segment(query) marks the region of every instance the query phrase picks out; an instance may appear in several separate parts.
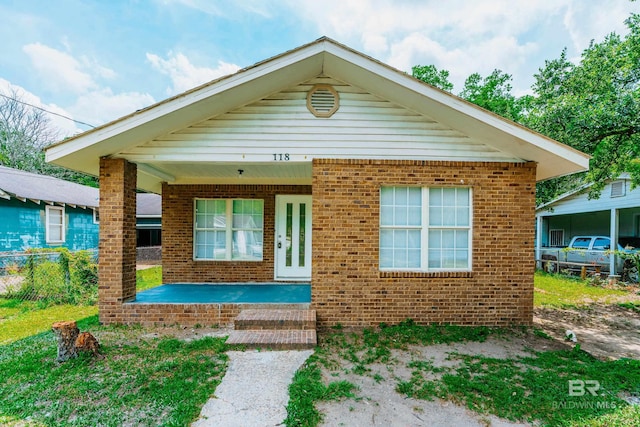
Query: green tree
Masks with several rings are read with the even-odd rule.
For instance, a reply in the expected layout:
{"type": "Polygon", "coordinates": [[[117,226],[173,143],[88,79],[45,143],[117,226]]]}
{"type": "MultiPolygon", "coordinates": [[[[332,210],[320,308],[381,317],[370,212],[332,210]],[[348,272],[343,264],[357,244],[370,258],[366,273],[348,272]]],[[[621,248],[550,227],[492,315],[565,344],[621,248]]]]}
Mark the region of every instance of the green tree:
{"type": "Polygon", "coordinates": [[[463,90],[459,95],[462,98],[499,115],[514,121],[520,121],[522,113],[522,102],[511,93],[512,89],[511,82],[513,76],[496,69],[491,74],[483,78],[479,73],[474,73],[466,79],[463,90]]]}
{"type": "Polygon", "coordinates": [[[607,180],[616,178],[623,172],[630,172],[634,187],[640,183],[640,16],[634,13],[625,21],[630,31],[624,38],[614,33],[610,34],[600,43],[592,42],[582,54],[580,63],[574,64],[567,60],[565,51],[555,60],[547,61],[535,76],[534,95],[530,100],[525,124],[535,130],[593,156],[589,171],[584,175],[543,184],[542,194],[547,198],[557,196],[550,188],[555,187],[555,191],[564,191],[586,182],[595,183],[590,189],[590,197],[598,197],[607,180]]]}
{"type": "Polygon", "coordinates": [[[452,92],[454,85],[449,80],[449,71],[445,70],[439,70],[433,65],[421,66],[412,66],[412,74],[415,78],[448,92],[452,92]]]}

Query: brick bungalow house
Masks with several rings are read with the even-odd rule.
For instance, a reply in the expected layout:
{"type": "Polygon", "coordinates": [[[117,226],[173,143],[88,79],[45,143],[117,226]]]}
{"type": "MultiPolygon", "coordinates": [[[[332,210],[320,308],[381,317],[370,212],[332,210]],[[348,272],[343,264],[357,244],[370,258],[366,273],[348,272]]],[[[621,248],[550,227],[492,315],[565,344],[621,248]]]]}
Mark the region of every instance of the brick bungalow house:
{"type": "Polygon", "coordinates": [[[311,302],[321,326],[341,325],[356,327],[398,322],[410,317],[420,323],[441,322],[470,325],[530,324],[532,320],[534,256],[535,181],[588,169],[588,156],[417,80],[413,77],[325,37],[313,42],[211,82],[48,148],[47,161],[100,177],[101,213],[99,310],[102,323],[155,323],[208,324],[229,322],[242,308],[235,304],[161,302],[154,304],[136,304],[135,275],[136,187],[162,195],[163,281],[168,284],[205,283],[305,283],[311,285],[311,302]]]}

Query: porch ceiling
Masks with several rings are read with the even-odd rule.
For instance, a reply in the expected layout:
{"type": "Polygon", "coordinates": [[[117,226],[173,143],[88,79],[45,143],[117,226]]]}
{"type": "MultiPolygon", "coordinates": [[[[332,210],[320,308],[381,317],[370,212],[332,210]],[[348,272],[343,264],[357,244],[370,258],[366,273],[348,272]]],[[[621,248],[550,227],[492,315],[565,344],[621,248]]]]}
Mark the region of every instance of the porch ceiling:
{"type": "Polygon", "coordinates": [[[61,142],[48,148],[46,154],[47,161],[75,170],[94,175],[99,174],[99,158],[104,157],[122,157],[138,164],[138,187],[149,191],[160,192],[162,182],[177,183],[272,183],[309,184],[311,180],[311,158],[297,159],[293,162],[269,161],[257,162],[249,155],[231,160],[215,152],[208,155],[176,155],[171,158],[156,156],[136,159],[135,149],[160,137],[249,104],[319,76],[327,76],[354,85],[414,112],[430,117],[446,126],[485,144],[493,150],[523,161],[534,161],[538,163],[537,176],[540,180],[588,169],[588,156],[500,117],[415,79],[408,75],[326,38],[314,42],[242,70],[237,73],[206,84],[105,125],[61,142]]]}

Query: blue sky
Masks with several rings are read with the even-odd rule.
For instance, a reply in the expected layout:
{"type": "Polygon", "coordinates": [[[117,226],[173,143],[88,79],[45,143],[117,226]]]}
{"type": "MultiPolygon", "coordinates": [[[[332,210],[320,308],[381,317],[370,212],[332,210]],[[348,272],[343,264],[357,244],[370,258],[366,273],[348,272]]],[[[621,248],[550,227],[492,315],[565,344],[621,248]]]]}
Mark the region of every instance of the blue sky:
{"type": "MultiPolygon", "coordinates": [[[[632,12],[640,13],[640,3],[623,0],[436,0],[166,0],[0,0],[0,93],[18,92],[24,101],[96,126],[213,79],[307,43],[325,35],[401,70],[410,72],[412,65],[433,65],[450,71],[455,93],[459,93],[466,77],[475,72],[485,76],[497,68],[513,75],[514,93],[520,95],[530,90],[534,75],[546,60],[555,59],[566,46],[570,58],[578,58],[592,39],[600,41],[610,32],[626,34],[625,20],[632,12]]],[[[62,135],[69,135],[87,128],[51,114],[52,125],[59,128],[62,135]]]]}

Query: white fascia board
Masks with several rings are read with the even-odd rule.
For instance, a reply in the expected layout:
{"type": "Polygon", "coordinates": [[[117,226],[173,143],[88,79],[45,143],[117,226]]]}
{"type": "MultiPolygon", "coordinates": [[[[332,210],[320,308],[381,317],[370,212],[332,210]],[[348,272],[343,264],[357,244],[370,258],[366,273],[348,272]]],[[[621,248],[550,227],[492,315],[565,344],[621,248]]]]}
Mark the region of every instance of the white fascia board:
{"type": "Polygon", "coordinates": [[[0,198],[7,199],[5,200],[10,200],[11,198],[11,196],[7,193],[0,189],[0,198]]]}

